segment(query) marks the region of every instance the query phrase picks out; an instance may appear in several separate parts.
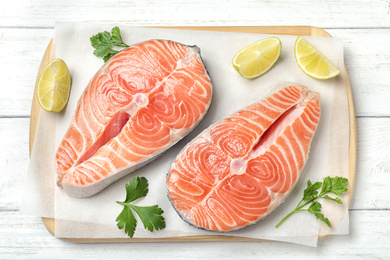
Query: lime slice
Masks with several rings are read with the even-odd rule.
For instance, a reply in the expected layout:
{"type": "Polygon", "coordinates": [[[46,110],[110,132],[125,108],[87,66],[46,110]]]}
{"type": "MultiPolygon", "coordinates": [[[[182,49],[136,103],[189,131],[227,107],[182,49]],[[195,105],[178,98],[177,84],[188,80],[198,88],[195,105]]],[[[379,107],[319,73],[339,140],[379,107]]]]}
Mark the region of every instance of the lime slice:
{"type": "Polygon", "coordinates": [[[63,60],[59,59],[54,59],[46,66],[42,73],[37,86],[37,96],[39,103],[44,110],[57,113],[63,110],[67,103],[69,98],[71,86],[71,77],[68,68],[66,64],[63,60]]]}
{"type": "Polygon", "coordinates": [[[332,78],[338,75],[340,72],[335,65],[334,65],[321,53],[312,45],[305,39],[301,35],[296,40],[294,49],[295,55],[296,60],[300,68],[308,75],[314,78],[323,80],[332,78]]]}
{"type": "Polygon", "coordinates": [[[233,61],[233,65],[240,75],[244,77],[249,79],[258,77],[262,75],[268,71],[274,64],[278,59],[280,55],[282,47],[281,42],[278,38],[274,37],[270,37],[256,42],[246,47],[240,51],[234,56],[233,61]]]}

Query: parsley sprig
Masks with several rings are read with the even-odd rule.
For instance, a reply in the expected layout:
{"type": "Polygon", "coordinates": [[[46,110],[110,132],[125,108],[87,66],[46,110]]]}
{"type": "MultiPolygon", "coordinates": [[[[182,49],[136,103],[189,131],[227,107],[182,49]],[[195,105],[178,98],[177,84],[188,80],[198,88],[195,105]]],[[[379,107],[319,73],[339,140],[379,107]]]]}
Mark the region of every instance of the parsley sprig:
{"type": "Polygon", "coordinates": [[[117,225],[119,229],[125,229],[125,233],[130,237],[133,237],[136,228],[137,222],[133,212],[137,213],[145,228],[152,232],[154,230],[159,230],[165,228],[165,220],[163,216],[162,217],[163,210],[156,205],[143,207],[134,205],[130,203],[140,198],[145,197],[148,193],[148,180],[144,177],[136,177],[131,179],[129,183],[125,185],[126,193],[126,198],[124,202],[117,201],[117,203],[124,206],[124,208],[118,216],[116,220],[118,222],[117,225]]]}
{"type": "Polygon", "coordinates": [[[103,57],[104,62],[106,62],[113,56],[118,53],[124,49],[119,49],[122,48],[126,48],[130,46],[128,45],[123,42],[119,27],[115,27],[111,29],[111,33],[106,31],[102,32],[99,33],[91,37],[90,36],[91,45],[95,48],[94,55],[98,57],[103,57]],[[118,48],[114,49],[114,47],[119,47],[118,51],[118,48]]]}
{"type": "Polygon", "coordinates": [[[288,218],[292,215],[298,212],[305,211],[309,212],[315,215],[317,219],[318,219],[324,222],[331,228],[331,224],[328,218],[325,217],[321,212],[322,205],[316,200],[321,199],[331,200],[340,204],[344,203],[337,197],[333,198],[325,194],[332,193],[336,195],[340,195],[347,191],[348,179],[346,178],[336,176],[332,178],[330,177],[325,177],[323,182],[315,182],[313,185],[309,179],[307,182],[307,187],[304,191],[303,197],[301,201],[297,204],[296,208],[280,221],[276,226],[277,228],[288,218]],[[305,206],[310,205],[307,209],[304,209],[305,206]],[[320,192],[318,190],[321,188],[320,192]]]}

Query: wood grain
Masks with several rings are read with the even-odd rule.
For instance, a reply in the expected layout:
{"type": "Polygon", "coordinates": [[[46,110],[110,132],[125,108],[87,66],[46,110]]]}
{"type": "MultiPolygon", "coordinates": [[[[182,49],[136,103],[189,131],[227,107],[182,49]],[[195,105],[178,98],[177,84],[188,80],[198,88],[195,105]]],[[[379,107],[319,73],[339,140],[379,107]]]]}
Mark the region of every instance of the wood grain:
{"type": "Polygon", "coordinates": [[[388,1],[384,0],[373,1],[369,0],[333,0],[321,1],[301,0],[296,3],[289,0],[269,1],[261,0],[224,0],[204,1],[200,0],[184,1],[171,0],[157,1],[142,1],[130,0],[126,1],[116,0],[109,1],[101,0],[68,0],[65,5],[62,1],[51,1],[49,6],[46,0],[20,0],[16,1],[8,1],[6,5],[2,6],[2,14],[0,18],[0,25],[5,26],[34,27],[54,27],[54,21],[95,21],[108,23],[112,21],[144,26],[159,25],[173,26],[180,25],[187,26],[197,24],[206,26],[233,25],[242,25],[246,26],[255,25],[292,25],[296,26],[309,24],[324,28],[347,28],[388,27],[390,23],[389,8],[388,1]]]}
{"type": "Polygon", "coordinates": [[[34,83],[40,63],[42,59],[42,55],[50,40],[49,35],[53,36],[53,30],[43,29],[36,29],[32,30],[12,28],[1,28],[0,24],[0,47],[3,53],[0,65],[1,76],[0,79],[0,84],[2,92],[0,96],[0,116],[15,117],[22,116],[26,117],[30,115],[31,104],[31,100],[34,88],[34,83]]]}
{"type": "MultiPolygon", "coordinates": [[[[344,47],[344,54],[345,62],[353,92],[354,103],[359,105],[355,106],[356,116],[372,117],[385,116],[390,116],[390,90],[388,92],[390,64],[390,44],[390,29],[349,29],[327,29],[326,31],[341,41],[344,47]]],[[[54,29],[28,28],[0,28],[0,47],[7,52],[2,58],[0,65],[0,71],[5,71],[0,78],[0,85],[3,91],[0,97],[0,117],[30,117],[31,101],[33,94],[33,87],[44,51],[54,33],[54,29]]]]}
{"type": "MultiPolygon", "coordinates": [[[[390,137],[389,133],[390,125],[390,118],[370,117],[358,117],[356,120],[357,134],[357,160],[354,190],[350,207],[351,210],[385,210],[390,208],[390,189],[387,188],[387,184],[390,183],[390,148],[390,137]]],[[[19,211],[20,205],[21,195],[26,184],[25,177],[29,164],[29,155],[28,151],[29,143],[29,128],[30,120],[27,116],[21,118],[0,118],[0,144],[7,149],[0,149],[0,162],[1,166],[0,181],[0,214],[7,211],[19,211]]]]}
{"type": "Polygon", "coordinates": [[[304,36],[327,37],[331,37],[329,33],[317,27],[309,26],[173,26],[165,27],[161,26],[155,28],[180,29],[188,30],[209,31],[231,32],[248,33],[268,34],[283,35],[300,35],[304,36]]]}
{"type": "Polygon", "coordinates": [[[39,218],[21,215],[16,212],[6,212],[0,215],[0,258],[5,259],[121,259],[181,259],[207,259],[211,260],[222,259],[294,259],[348,259],[355,260],[378,259],[386,259],[390,254],[390,235],[390,226],[388,222],[390,218],[390,211],[350,211],[350,222],[351,234],[335,236],[319,241],[317,248],[284,243],[266,242],[259,243],[237,242],[216,242],[172,243],[131,243],[81,244],[69,243],[52,237],[44,228],[39,218]]]}
{"type": "Polygon", "coordinates": [[[29,153],[31,154],[32,149],[34,141],[36,131],[36,127],[39,116],[39,114],[41,110],[39,103],[37,99],[36,87],[39,81],[41,75],[44,69],[49,63],[53,58],[54,53],[52,50],[53,44],[53,40],[51,40],[48,45],[44,53],[38,72],[35,85],[31,108],[30,125],[29,146],[29,153]]]}
{"type": "MultiPolygon", "coordinates": [[[[390,182],[390,150],[385,148],[390,146],[390,140],[387,133],[390,128],[390,119],[386,118],[357,118],[358,144],[358,152],[359,150],[358,165],[356,175],[361,177],[357,179],[358,183],[354,186],[360,192],[353,195],[351,209],[378,209],[390,207],[390,190],[385,188],[380,188],[386,183],[390,182]],[[379,155],[376,154],[381,151],[379,155]]],[[[15,211],[19,210],[20,196],[23,191],[25,183],[25,174],[28,167],[29,159],[28,153],[30,128],[29,128],[30,118],[0,118],[0,142],[5,149],[0,149],[0,160],[2,167],[2,172],[7,174],[0,174],[0,182],[2,185],[0,200],[0,212],[9,211],[15,211]]]]}
{"type": "MultiPolygon", "coordinates": [[[[247,27],[243,26],[233,27],[226,26],[220,27],[197,27],[192,26],[188,27],[158,27],[161,28],[180,29],[204,31],[240,32],[245,33],[273,34],[278,35],[297,35],[323,37],[331,37],[327,32],[317,27],[305,26],[271,26],[261,27],[263,26],[247,27]]],[[[132,242],[173,242],[184,241],[188,242],[209,241],[263,241],[259,239],[246,238],[230,236],[193,236],[150,239],[152,238],[104,238],[100,239],[80,238],[63,239],[63,240],[78,243],[132,242]]],[[[348,94],[349,108],[350,139],[349,152],[349,205],[351,200],[354,184],[356,165],[356,128],[354,108],[351,88],[346,70],[344,68],[346,76],[346,85],[348,94]]],[[[30,154],[33,146],[35,134],[40,108],[36,96],[35,89],[32,103],[30,125],[30,154]]],[[[52,58],[52,40],[48,46],[43,56],[37,77],[36,85],[43,70],[52,58]]],[[[42,218],[43,221],[49,233],[55,236],[55,219],[51,218],[42,218]]]]}
{"type": "Polygon", "coordinates": [[[2,53],[0,85],[2,92],[0,98],[0,259],[119,259],[123,258],[146,259],[208,259],[212,260],[221,259],[345,259],[357,260],[376,259],[388,259],[390,254],[389,240],[390,192],[388,185],[390,181],[390,93],[389,89],[390,53],[390,0],[339,0],[312,1],[308,0],[293,1],[287,0],[274,1],[264,0],[217,0],[213,1],[189,0],[140,1],[136,0],[85,0],[51,1],[49,5],[47,0],[18,0],[5,3],[1,6],[0,21],[0,46],[2,53]],[[20,196],[25,186],[24,177],[28,167],[29,121],[34,82],[43,53],[54,33],[55,21],[87,21],[138,26],[222,26],[313,25],[323,28],[343,43],[345,62],[352,88],[355,106],[357,130],[357,161],[355,187],[350,207],[350,235],[335,236],[319,241],[317,248],[285,243],[274,242],[152,243],[128,243],[82,244],[69,243],[55,238],[46,231],[40,218],[22,215],[19,211],[20,196]]]}
{"type": "Polygon", "coordinates": [[[382,116],[386,117],[390,117],[390,93],[389,89],[390,75],[390,43],[390,29],[382,28],[384,29],[352,29],[348,31],[341,29],[330,30],[333,36],[342,39],[345,48],[344,49],[345,62],[353,90],[354,102],[359,105],[355,107],[357,116],[374,117],[382,116]]]}

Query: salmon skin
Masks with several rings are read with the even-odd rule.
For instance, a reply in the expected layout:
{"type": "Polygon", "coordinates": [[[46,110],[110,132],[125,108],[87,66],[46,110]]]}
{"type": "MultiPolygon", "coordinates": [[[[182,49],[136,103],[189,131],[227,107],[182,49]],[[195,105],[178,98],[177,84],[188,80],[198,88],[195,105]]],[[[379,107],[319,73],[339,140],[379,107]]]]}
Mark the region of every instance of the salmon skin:
{"type": "Polygon", "coordinates": [[[64,188],[68,195],[74,197],[87,197],[95,194],[115,181],[142,166],[173,145],[193,129],[203,117],[209,108],[212,94],[212,87],[210,79],[201,57],[199,48],[195,46],[188,46],[176,42],[163,40],[150,40],[130,47],[117,54],[104,64],[91,80],[80,98],[76,112],[68,130],[60,144],[56,154],[56,165],[58,177],[58,186],[64,188]]]}
{"type": "Polygon", "coordinates": [[[286,86],[268,97],[220,121],[209,127],[183,148],[173,163],[167,177],[168,197],[180,217],[190,224],[203,229],[215,231],[229,231],[236,230],[257,222],[265,217],[281,204],[293,189],[307,160],[311,142],[319,122],[320,112],[320,93],[311,92],[302,86],[286,86]]]}

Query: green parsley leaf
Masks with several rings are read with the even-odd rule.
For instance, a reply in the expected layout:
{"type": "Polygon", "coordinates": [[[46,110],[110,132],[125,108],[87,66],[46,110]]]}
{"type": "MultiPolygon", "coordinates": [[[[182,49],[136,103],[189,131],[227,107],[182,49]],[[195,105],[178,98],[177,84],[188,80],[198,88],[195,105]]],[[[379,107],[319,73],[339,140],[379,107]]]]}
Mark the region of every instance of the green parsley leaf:
{"type": "Polygon", "coordinates": [[[148,182],[146,178],[144,177],[137,177],[131,179],[128,184],[125,185],[126,193],[126,200],[123,202],[129,203],[133,202],[133,201],[146,196],[148,193],[148,182]]]}
{"type": "Polygon", "coordinates": [[[126,197],[125,201],[121,202],[117,201],[117,203],[125,207],[116,219],[118,228],[121,229],[125,228],[125,232],[129,237],[133,237],[136,227],[137,221],[133,213],[133,211],[137,214],[144,225],[145,229],[147,229],[152,232],[154,230],[160,230],[165,228],[165,220],[163,216],[163,210],[156,205],[152,206],[137,206],[130,203],[138,199],[142,198],[146,196],[148,192],[148,180],[144,177],[135,177],[130,180],[128,184],[125,185],[126,193],[126,197]]]}
{"type": "Polygon", "coordinates": [[[328,218],[325,218],[323,214],[321,213],[315,213],[313,214],[317,217],[316,218],[324,222],[330,227],[332,227],[328,218]]]}
{"type": "Polygon", "coordinates": [[[312,213],[319,212],[321,211],[322,205],[318,202],[313,202],[309,208],[308,207],[308,211],[312,213]]]}
{"type": "Polygon", "coordinates": [[[322,184],[321,182],[317,182],[312,185],[309,179],[307,182],[307,187],[304,191],[303,201],[309,201],[313,199],[318,193],[317,189],[318,190],[321,186],[322,184]]]}
{"type": "Polygon", "coordinates": [[[91,44],[96,50],[94,52],[95,55],[99,57],[102,57],[106,55],[110,48],[111,44],[110,40],[111,36],[109,32],[105,31],[106,32],[103,32],[93,36],[90,38],[91,44]]]}
{"type": "Polygon", "coordinates": [[[95,56],[100,57],[102,57],[105,62],[106,62],[112,57],[124,49],[117,50],[113,48],[115,47],[126,48],[130,46],[128,45],[123,42],[119,27],[116,27],[112,28],[111,33],[106,31],[97,34],[90,37],[91,46],[95,48],[94,52],[93,52],[95,56]]]}
{"type": "Polygon", "coordinates": [[[117,53],[109,53],[103,57],[104,62],[106,62],[117,53]]]}
{"type": "Polygon", "coordinates": [[[117,225],[119,229],[121,229],[125,228],[125,232],[129,237],[133,237],[135,230],[137,222],[130,208],[130,207],[125,206],[121,213],[118,216],[116,220],[118,222],[117,225]]]}
{"type": "Polygon", "coordinates": [[[332,179],[332,184],[331,191],[329,192],[336,194],[336,195],[340,195],[348,190],[348,188],[344,187],[348,185],[348,180],[345,178],[335,177],[333,178],[332,179]]]}
{"type": "Polygon", "coordinates": [[[145,229],[147,229],[152,232],[154,229],[159,230],[165,228],[165,220],[161,215],[164,211],[156,205],[147,207],[140,207],[132,205],[132,208],[139,216],[144,225],[145,229]]]}
{"type": "Polygon", "coordinates": [[[119,45],[123,43],[121,36],[120,29],[118,27],[114,27],[114,29],[113,27],[111,33],[112,35],[111,40],[114,44],[115,46],[119,45]]]}
{"type": "Polygon", "coordinates": [[[319,199],[324,199],[333,201],[342,204],[343,202],[338,197],[334,198],[325,194],[332,193],[338,195],[340,195],[347,191],[348,191],[348,178],[337,177],[330,178],[332,177],[325,177],[322,182],[317,182],[312,184],[310,180],[307,181],[307,186],[303,193],[303,197],[294,210],[281,220],[275,227],[277,228],[287,219],[292,215],[298,212],[302,211],[306,211],[314,214],[316,218],[322,221],[330,227],[332,226],[328,218],[325,217],[321,212],[322,205],[316,200],[319,199]],[[307,209],[304,209],[305,206],[310,205],[307,209]],[[321,188],[320,193],[318,190],[321,188]]]}
{"type": "Polygon", "coordinates": [[[340,204],[344,204],[343,203],[338,197],[334,198],[331,197],[327,195],[324,195],[322,198],[329,200],[335,201],[336,202],[340,204]]]}
{"type": "Polygon", "coordinates": [[[330,177],[328,176],[329,177],[325,177],[323,181],[323,184],[321,189],[321,193],[326,192],[326,193],[330,192],[332,185],[332,181],[330,177]]]}

